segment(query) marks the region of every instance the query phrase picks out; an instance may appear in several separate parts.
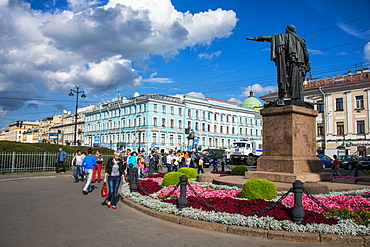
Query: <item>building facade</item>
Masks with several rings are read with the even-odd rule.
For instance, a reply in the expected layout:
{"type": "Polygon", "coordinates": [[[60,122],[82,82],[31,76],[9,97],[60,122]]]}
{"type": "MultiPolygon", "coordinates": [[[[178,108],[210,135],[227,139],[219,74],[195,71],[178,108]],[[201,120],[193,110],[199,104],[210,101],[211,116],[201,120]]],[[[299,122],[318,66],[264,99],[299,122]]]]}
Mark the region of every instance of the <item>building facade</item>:
{"type": "Polygon", "coordinates": [[[2,140],[20,142],[36,143],[39,139],[39,131],[40,124],[39,122],[21,121],[17,121],[17,123],[11,124],[10,123],[9,128],[8,130],[3,132],[2,136],[2,140]]]}
{"type": "Polygon", "coordinates": [[[101,104],[96,108],[86,113],[84,143],[89,146],[103,146],[118,150],[123,150],[129,148],[133,150],[144,150],[148,152],[153,149],[162,150],[176,149],[189,150],[208,148],[229,148],[233,141],[244,139],[261,139],[262,124],[260,115],[252,109],[239,106],[236,103],[209,98],[196,98],[188,96],[175,97],[155,94],[147,94],[127,99],[119,96],[108,103],[101,104]]]}
{"type": "MultiPolygon", "coordinates": [[[[370,137],[369,130],[370,116],[369,112],[370,106],[370,73],[368,68],[346,73],[342,75],[329,78],[314,80],[306,79],[304,89],[304,97],[305,101],[314,103],[318,114],[316,121],[317,134],[316,141],[318,150],[333,150],[337,149],[341,150],[342,154],[356,154],[360,156],[370,155],[370,137]]],[[[276,93],[260,97],[265,101],[269,101],[278,97],[276,93]]]]}

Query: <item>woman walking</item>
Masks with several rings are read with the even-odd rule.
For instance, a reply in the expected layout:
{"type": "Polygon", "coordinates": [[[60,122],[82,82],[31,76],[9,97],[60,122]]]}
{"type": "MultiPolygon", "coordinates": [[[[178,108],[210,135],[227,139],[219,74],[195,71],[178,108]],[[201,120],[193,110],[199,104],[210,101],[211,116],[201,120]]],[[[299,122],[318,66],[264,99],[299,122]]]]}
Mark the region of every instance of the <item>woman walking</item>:
{"type": "Polygon", "coordinates": [[[124,172],[126,168],[125,168],[121,159],[120,158],[120,153],[116,151],[113,158],[108,160],[105,170],[104,180],[104,184],[108,182],[109,191],[107,201],[107,207],[112,207],[112,209],[116,209],[117,200],[118,196],[118,190],[121,183],[121,182],[126,183],[124,177],[124,172]]]}
{"type": "Polygon", "coordinates": [[[94,166],[93,174],[92,183],[95,183],[96,181],[96,173],[98,178],[98,183],[102,182],[101,181],[101,172],[102,168],[103,158],[102,153],[101,155],[100,150],[96,150],[95,159],[96,157],[97,166],[94,166]]]}
{"type": "Polygon", "coordinates": [[[141,178],[139,177],[144,176],[145,160],[145,159],[142,154],[143,153],[139,153],[137,159],[138,174],[138,178],[141,178]]]}

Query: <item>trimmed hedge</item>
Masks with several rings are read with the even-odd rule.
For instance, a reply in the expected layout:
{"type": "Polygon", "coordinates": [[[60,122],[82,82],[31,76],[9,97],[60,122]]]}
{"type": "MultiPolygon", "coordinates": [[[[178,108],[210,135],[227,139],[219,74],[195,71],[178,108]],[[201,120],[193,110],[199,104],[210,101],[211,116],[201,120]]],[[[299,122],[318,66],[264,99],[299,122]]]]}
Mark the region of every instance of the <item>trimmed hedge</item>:
{"type": "Polygon", "coordinates": [[[184,174],[189,178],[187,179],[196,178],[197,178],[198,174],[197,170],[193,168],[187,167],[182,167],[177,171],[182,173],[184,174]]]}
{"type": "Polygon", "coordinates": [[[168,172],[170,173],[166,173],[164,176],[162,184],[167,187],[171,185],[177,185],[180,181],[180,177],[186,174],[179,172],[168,172]]]}
{"type": "Polygon", "coordinates": [[[275,184],[272,182],[265,179],[253,178],[251,179],[250,179],[243,185],[241,197],[243,198],[254,199],[259,199],[270,200],[276,198],[277,193],[277,189],[275,184]]]}
{"type": "MultiPolygon", "coordinates": [[[[70,146],[62,145],[47,143],[26,143],[6,141],[0,141],[0,152],[35,153],[56,153],[59,151],[59,147],[62,147],[64,151],[71,154],[77,152],[75,151],[80,150],[86,152],[87,152],[88,146],[70,146]]],[[[103,154],[113,154],[114,152],[115,151],[107,148],[99,147],[91,147],[94,151],[98,149],[101,150],[102,155],[103,154]]]]}
{"type": "Polygon", "coordinates": [[[235,166],[237,167],[233,167],[231,171],[231,175],[245,175],[245,171],[246,172],[248,171],[247,167],[243,166],[235,166]]]}

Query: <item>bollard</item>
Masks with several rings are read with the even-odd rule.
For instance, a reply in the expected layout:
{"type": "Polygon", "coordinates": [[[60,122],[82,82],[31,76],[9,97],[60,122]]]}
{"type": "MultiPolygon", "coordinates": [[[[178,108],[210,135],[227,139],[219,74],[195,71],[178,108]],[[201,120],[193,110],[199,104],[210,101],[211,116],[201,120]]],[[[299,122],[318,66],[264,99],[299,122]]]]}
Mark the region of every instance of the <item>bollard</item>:
{"type": "Polygon", "coordinates": [[[154,170],[153,164],[151,161],[149,164],[149,175],[152,175],[154,173],[153,168],[154,170]]]}
{"type": "Polygon", "coordinates": [[[129,172],[130,184],[130,192],[136,192],[138,187],[137,186],[137,178],[138,180],[137,176],[138,170],[137,168],[130,168],[129,172]]]}
{"type": "Polygon", "coordinates": [[[303,184],[300,180],[296,180],[293,184],[294,202],[294,207],[292,211],[292,215],[293,221],[294,223],[299,224],[303,221],[305,213],[303,208],[302,201],[303,184]]]}
{"type": "Polygon", "coordinates": [[[221,163],[221,171],[225,171],[225,163],[223,160],[221,163]]]}
{"type": "Polygon", "coordinates": [[[187,207],[188,199],[187,201],[186,194],[186,188],[188,181],[188,179],[186,175],[182,175],[180,178],[180,197],[178,199],[178,205],[177,205],[179,210],[183,210],[182,209],[187,207]]]}

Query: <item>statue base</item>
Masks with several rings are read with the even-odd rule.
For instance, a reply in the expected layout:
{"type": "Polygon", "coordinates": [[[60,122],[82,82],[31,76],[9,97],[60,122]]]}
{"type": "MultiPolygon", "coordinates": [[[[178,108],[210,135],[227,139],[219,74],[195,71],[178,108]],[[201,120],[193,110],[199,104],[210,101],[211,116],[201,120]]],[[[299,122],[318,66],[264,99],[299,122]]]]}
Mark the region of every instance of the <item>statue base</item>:
{"type": "Polygon", "coordinates": [[[297,100],[287,99],[280,99],[273,101],[269,101],[264,104],[264,108],[279,107],[290,105],[293,105],[302,107],[312,109],[314,109],[314,104],[313,104],[310,102],[301,101],[297,100]]]}
{"type": "Polygon", "coordinates": [[[331,173],[321,173],[322,167],[321,162],[316,156],[316,121],[317,111],[305,107],[294,105],[285,105],[281,106],[264,108],[260,112],[263,117],[263,156],[257,160],[257,172],[246,172],[246,178],[265,178],[272,181],[281,182],[293,182],[300,179],[302,182],[311,181],[315,182],[323,180],[329,180],[333,177],[331,173]]]}

